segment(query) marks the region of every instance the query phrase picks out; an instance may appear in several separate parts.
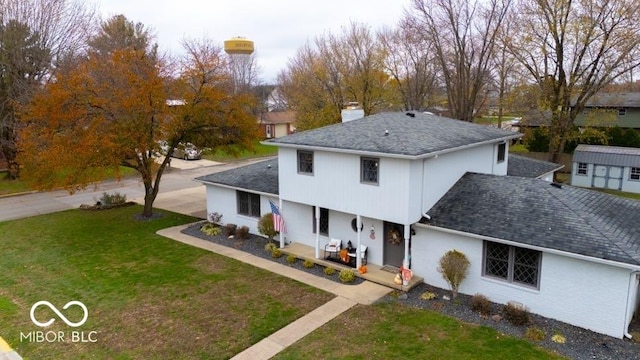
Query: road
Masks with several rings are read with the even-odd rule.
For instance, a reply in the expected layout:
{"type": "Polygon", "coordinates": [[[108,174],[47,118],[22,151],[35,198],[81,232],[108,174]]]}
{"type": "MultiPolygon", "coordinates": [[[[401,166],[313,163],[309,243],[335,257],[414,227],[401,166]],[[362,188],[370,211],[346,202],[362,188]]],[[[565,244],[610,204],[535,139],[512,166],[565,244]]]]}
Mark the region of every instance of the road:
{"type": "MultiPolygon", "coordinates": [[[[47,192],[38,192],[14,196],[0,197],[0,221],[4,221],[77,208],[82,204],[95,204],[102,196],[104,192],[112,193],[116,191],[127,196],[128,200],[142,203],[144,194],[144,186],[137,176],[116,181],[105,181],[71,195],[65,190],[59,190],[47,192]]],[[[238,167],[266,159],[254,159],[223,164],[206,160],[188,161],[172,159],[171,168],[163,174],[157,199],[154,203],[154,207],[202,217],[206,216],[206,204],[205,187],[200,183],[192,180],[197,177],[238,167]]]]}

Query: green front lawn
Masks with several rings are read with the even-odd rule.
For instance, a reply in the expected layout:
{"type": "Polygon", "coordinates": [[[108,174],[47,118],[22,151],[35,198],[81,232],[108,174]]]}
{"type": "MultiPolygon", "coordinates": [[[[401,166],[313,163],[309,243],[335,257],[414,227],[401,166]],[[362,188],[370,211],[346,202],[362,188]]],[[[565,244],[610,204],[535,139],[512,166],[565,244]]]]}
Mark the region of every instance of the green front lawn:
{"type": "Polygon", "coordinates": [[[277,355],[274,359],[429,359],[536,359],[563,359],[526,341],[503,335],[490,328],[462,323],[456,320],[431,311],[414,309],[400,304],[387,303],[370,306],[358,306],[328,323],[277,355]]]}
{"type": "Polygon", "coordinates": [[[136,221],[133,215],[141,213],[141,206],[133,206],[105,211],[89,211],[75,210],[0,223],[0,334],[24,359],[225,359],[234,355],[331,299],[332,295],[255,267],[156,235],[157,230],[194,221],[191,217],[157,210],[164,217],[150,221],[136,221]],[[83,315],[78,305],[62,310],[67,301],[77,300],[85,304],[89,312],[87,323],[78,328],[69,328],[48,307],[39,307],[35,314],[38,320],[58,319],[53,325],[43,329],[32,324],[29,314],[32,304],[41,300],[52,302],[69,320],[78,321],[83,315]],[[20,340],[20,334],[34,331],[62,331],[65,335],[65,342],[32,342],[20,340]],[[96,343],[69,342],[71,331],[95,332],[96,343]]]}
{"type": "Polygon", "coordinates": [[[220,148],[213,152],[206,152],[203,154],[203,158],[214,161],[223,162],[227,162],[247,159],[251,158],[275,155],[277,154],[277,146],[264,145],[259,142],[261,141],[255,141],[253,150],[233,151],[232,147],[220,148]]]}

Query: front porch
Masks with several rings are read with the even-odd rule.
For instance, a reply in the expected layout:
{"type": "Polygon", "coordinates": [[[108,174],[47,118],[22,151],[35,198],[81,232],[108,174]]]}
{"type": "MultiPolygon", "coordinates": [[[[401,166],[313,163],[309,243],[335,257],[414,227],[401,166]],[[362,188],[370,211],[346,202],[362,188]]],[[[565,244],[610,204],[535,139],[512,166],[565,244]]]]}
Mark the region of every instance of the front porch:
{"type": "Polygon", "coordinates": [[[304,260],[309,259],[322,266],[330,266],[337,270],[348,269],[354,270],[355,275],[366,280],[392,288],[404,291],[408,291],[423,282],[423,278],[414,275],[407,286],[395,284],[394,280],[396,273],[383,270],[381,265],[369,263],[366,265],[367,269],[366,273],[362,274],[356,269],[345,264],[327,260],[322,258],[318,259],[315,258],[315,251],[313,247],[297,243],[291,243],[282,248],[282,252],[288,255],[293,255],[300,259],[304,260]]]}

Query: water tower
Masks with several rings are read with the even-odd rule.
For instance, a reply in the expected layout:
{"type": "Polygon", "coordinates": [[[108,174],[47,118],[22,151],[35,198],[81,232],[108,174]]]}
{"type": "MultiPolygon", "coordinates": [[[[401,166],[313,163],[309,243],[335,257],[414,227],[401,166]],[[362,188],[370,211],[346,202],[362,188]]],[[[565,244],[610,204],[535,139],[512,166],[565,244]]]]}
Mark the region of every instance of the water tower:
{"type": "Polygon", "coordinates": [[[236,92],[240,89],[244,89],[250,86],[256,75],[255,72],[256,70],[252,55],[254,51],[254,42],[242,37],[236,37],[231,39],[224,41],[224,50],[229,56],[229,62],[232,72],[234,87],[234,92],[236,92]]]}

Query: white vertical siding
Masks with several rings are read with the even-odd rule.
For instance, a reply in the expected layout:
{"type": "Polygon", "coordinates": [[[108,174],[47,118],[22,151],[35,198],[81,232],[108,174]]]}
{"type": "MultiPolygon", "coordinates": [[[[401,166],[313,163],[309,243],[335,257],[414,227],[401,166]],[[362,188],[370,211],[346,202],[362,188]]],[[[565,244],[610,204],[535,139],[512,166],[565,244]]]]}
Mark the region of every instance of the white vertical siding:
{"type": "Polygon", "coordinates": [[[423,180],[424,194],[422,207],[422,211],[426,211],[432,207],[466,172],[473,172],[489,174],[505,175],[508,158],[508,153],[504,162],[500,164],[496,164],[497,145],[492,144],[487,144],[483,146],[470,148],[454,152],[443,154],[436,157],[425,159],[424,174],[423,180]]]}
{"type": "Polygon", "coordinates": [[[593,164],[588,164],[587,173],[586,175],[577,175],[578,167],[578,163],[573,161],[572,165],[571,184],[572,186],[587,187],[591,187],[592,182],[593,170],[594,167],[593,164]]]}
{"type": "Polygon", "coordinates": [[[409,223],[410,183],[410,160],[383,158],[379,158],[379,185],[364,184],[360,183],[360,156],[348,154],[319,151],[314,151],[314,175],[298,174],[297,169],[297,153],[295,149],[279,148],[279,171],[280,195],[283,200],[314,205],[342,212],[393,221],[400,223],[409,223]]]}
{"type": "Polygon", "coordinates": [[[471,264],[467,277],[460,286],[460,292],[471,295],[478,293],[485,295],[493,302],[504,304],[509,301],[516,301],[527,306],[532,312],[611,336],[622,338],[625,326],[625,313],[630,270],[599,264],[549,253],[543,253],[542,258],[539,290],[511,284],[497,280],[482,277],[482,258],[483,246],[481,240],[418,227],[413,243],[412,267],[416,274],[423,277],[427,283],[447,289],[448,285],[437,271],[438,261],[443,254],[452,249],[456,249],[467,255],[471,264]]]}
{"type": "MultiPolygon", "coordinates": [[[[223,224],[230,223],[236,224],[238,227],[243,226],[249,227],[251,233],[258,234],[257,224],[260,219],[244,215],[237,214],[237,203],[236,190],[224,187],[206,184],[207,204],[207,214],[215,212],[223,215],[221,221],[223,224]]],[[[269,201],[269,197],[264,195],[260,195],[260,207],[261,215],[271,212],[269,201]]],[[[272,200],[277,204],[277,198],[273,197],[272,200]]]]}

